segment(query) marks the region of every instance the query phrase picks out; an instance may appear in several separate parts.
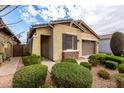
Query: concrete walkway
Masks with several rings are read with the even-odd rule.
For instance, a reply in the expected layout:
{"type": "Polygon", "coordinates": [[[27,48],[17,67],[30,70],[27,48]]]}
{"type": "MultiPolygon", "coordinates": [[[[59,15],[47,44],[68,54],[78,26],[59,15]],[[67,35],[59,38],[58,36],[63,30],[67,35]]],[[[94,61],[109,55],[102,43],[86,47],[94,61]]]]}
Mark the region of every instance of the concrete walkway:
{"type": "Polygon", "coordinates": [[[5,61],[2,65],[1,67],[0,65],[0,76],[4,76],[8,75],[13,74],[17,71],[16,70],[21,58],[19,57],[13,57],[13,59],[12,57],[10,61],[5,61]]]}
{"type": "MultiPolygon", "coordinates": [[[[51,72],[52,68],[53,65],[56,64],[56,63],[48,59],[43,58],[42,62],[40,63],[47,66],[48,67],[48,71],[51,72]]],[[[88,62],[88,59],[86,58],[81,58],[77,60],[78,64],[80,64],[80,62],[88,62]]]]}
{"type": "Polygon", "coordinates": [[[48,71],[51,72],[52,67],[55,63],[56,65],[56,63],[52,61],[47,59],[43,59],[42,63],[41,61],[42,64],[47,66],[48,67],[48,71]]]}

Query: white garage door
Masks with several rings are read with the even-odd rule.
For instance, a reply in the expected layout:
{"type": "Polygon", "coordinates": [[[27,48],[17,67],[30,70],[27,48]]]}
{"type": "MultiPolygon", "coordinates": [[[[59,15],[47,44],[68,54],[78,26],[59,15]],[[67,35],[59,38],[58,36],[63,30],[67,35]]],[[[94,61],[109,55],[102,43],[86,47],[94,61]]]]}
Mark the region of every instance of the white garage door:
{"type": "Polygon", "coordinates": [[[83,40],[82,43],[82,55],[87,55],[95,53],[95,42],[93,41],[83,40]]]}

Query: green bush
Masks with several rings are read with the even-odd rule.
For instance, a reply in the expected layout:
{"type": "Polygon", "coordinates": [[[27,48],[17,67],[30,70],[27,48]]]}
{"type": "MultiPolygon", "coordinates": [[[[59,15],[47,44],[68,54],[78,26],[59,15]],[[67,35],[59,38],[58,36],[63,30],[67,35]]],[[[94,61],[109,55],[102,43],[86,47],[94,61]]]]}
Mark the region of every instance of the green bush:
{"type": "Polygon", "coordinates": [[[89,69],[87,69],[87,68],[77,64],[73,64],[68,62],[63,62],[61,63],[56,64],[52,67],[51,76],[51,77],[54,83],[57,87],[73,88],[84,88],[84,87],[86,88],[91,87],[93,79],[92,80],[92,75],[89,69]]]}
{"type": "Polygon", "coordinates": [[[45,83],[45,84],[40,87],[43,88],[58,88],[55,86],[51,85],[47,83],[45,83]]]}
{"type": "Polygon", "coordinates": [[[115,56],[121,56],[122,54],[122,52],[124,48],[124,37],[123,33],[119,32],[115,32],[112,36],[110,43],[110,45],[112,52],[115,56]]]}
{"type": "Polygon", "coordinates": [[[28,52],[26,52],[22,55],[25,56],[29,56],[32,55],[28,52]]]}
{"type": "Polygon", "coordinates": [[[93,65],[101,64],[105,64],[105,61],[108,60],[114,61],[120,64],[120,63],[124,63],[124,57],[117,56],[113,56],[105,54],[101,53],[103,54],[94,54],[89,57],[89,62],[93,65]]]}
{"type": "Polygon", "coordinates": [[[47,66],[39,64],[34,64],[36,65],[32,65],[23,67],[14,74],[13,81],[13,87],[20,88],[37,88],[41,85],[43,85],[45,81],[47,73],[47,68],[48,70],[47,66]]]}
{"type": "Polygon", "coordinates": [[[41,57],[36,55],[32,55],[30,56],[26,56],[22,57],[22,61],[25,66],[31,65],[34,64],[40,64],[41,62],[41,57]]]}
{"type": "Polygon", "coordinates": [[[86,62],[82,62],[79,64],[91,70],[92,66],[90,63],[86,62]]]}
{"type": "Polygon", "coordinates": [[[124,62],[123,64],[119,64],[118,69],[119,73],[124,73],[124,62]]]}
{"type": "Polygon", "coordinates": [[[95,66],[99,64],[104,64],[105,63],[105,59],[107,55],[105,54],[94,54],[90,56],[89,56],[88,60],[89,58],[89,63],[90,63],[94,66],[95,66]]]}
{"type": "Polygon", "coordinates": [[[89,58],[89,63],[90,63],[94,66],[98,65],[99,63],[100,65],[100,62],[97,56],[96,55],[93,55],[89,56],[88,60],[89,58]]]}
{"type": "Polygon", "coordinates": [[[109,71],[108,73],[106,70],[99,70],[98,73],[99,76],[105,79],[109,79],[110,77],[109,71]]]}
{"type": "Polygon", "coordinates": [[[106,55],[110,55],[111,57],[112,53],[106,53],[106,55]]]}
{"type": "Polygon", "coordinates": [[[118,74],[115,76],[116,80],[116,84],[118,88],[124,88],[124,73],[120,73],[122,74],[118,74]]]}
{"type": "Polygon", "coordinates": [[[76,60],[71,58],[66,58],[68,59],[62,59],[61,62],[68,62],[73,63],[77,63],[77,61],[76,60]]]}
{"type": "Polygon", "coordinates": [[[107,55],[106,60],[116,61],[114,62],[120,63],[118,64],[124,63],[124,57],[116,56],[108,56],[107,55]]]}
{"type": "Polygon", "coordinates": [[[106,67],[114,70],[115,69],[118,67],[118,63],[110,60],[107,60],[106,63],[106,67]]]}

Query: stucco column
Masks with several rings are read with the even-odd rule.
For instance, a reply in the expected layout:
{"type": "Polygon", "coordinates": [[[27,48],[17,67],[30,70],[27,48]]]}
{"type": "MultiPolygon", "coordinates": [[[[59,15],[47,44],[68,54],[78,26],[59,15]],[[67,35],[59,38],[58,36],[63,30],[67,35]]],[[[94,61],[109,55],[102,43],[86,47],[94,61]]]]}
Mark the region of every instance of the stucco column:
{"type": "Polygon", "coordinates": [[[40,35],[37,35],[33,37],[33,42],[32,46],[33,44],[32,49],[32,54],[40,55],[41,51],[41,45],[40,47],[41,42],[41,38],[40,35]]]}
{"type": "Polygon", "coordinates": [[[95,42],[96,48],[96,54],[99,53],[99,42],[95,42]]]}

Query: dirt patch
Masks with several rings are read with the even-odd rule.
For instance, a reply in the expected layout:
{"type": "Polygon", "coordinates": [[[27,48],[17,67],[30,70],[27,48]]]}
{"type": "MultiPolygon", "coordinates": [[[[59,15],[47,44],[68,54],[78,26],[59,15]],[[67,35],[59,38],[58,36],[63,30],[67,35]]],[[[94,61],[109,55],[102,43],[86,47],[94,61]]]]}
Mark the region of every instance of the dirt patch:
{"type": "Polygon", "coordinates": [[[114,76],[117,72],[118,74],[118,72],[119,71],[115,70],[108,69],[102,66],[98,66],[96,67],[92,67],[93,83],[92,86],[94,88],[116,88],[116,84],[114,76]],[[97,74],[100,69],[104,69],[108,71],[111,75],[111,78],[109,79],[104,79],[98,76],[98,74],[97,74]]]}
{"type": "Polygon", "coordinates": [[[53,85],[53,81],[52,83],[50,72],[49,71],[47,72],[46,83],[48,83],[49,85],[53,85]]]}

